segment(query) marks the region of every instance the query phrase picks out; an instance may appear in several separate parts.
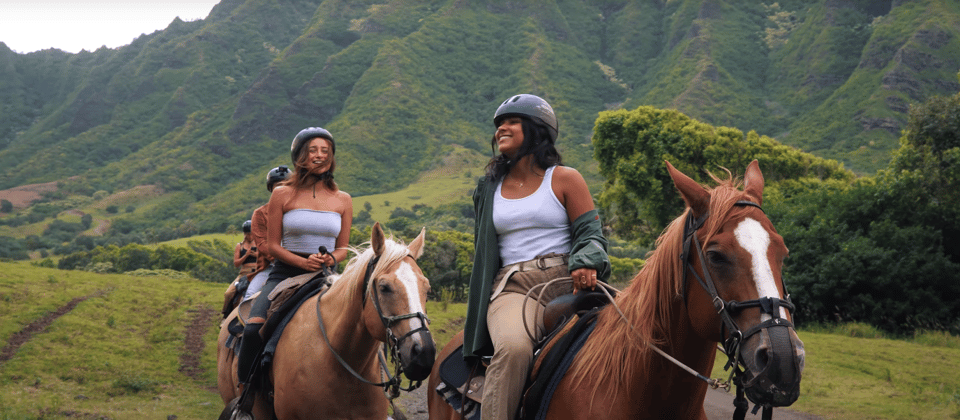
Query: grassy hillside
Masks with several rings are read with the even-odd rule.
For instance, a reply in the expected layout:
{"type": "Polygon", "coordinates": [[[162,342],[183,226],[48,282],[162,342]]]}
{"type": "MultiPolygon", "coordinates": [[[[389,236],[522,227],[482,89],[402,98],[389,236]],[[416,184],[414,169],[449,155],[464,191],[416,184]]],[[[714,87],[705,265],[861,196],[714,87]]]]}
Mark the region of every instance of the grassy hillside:
{"type": "Polygon", "coordinates": [[[25,342],[10,359],[0,363],[0,419],[20,419],[105,416],[116,419],[164,418],[172,414],[185,419],[214,418],[218,412],[219,398],[212,390],[215,386],[215,345],[219,306],[222,302],[223,285],[199,282],[177,273],[146,273],[142,276],[126,275],[99,275],[94,273],[36,268],[26,264],[3,263],[0,278],[1,319],[0,336],[6,344],[13,335],[29,324],[77,299],[75,306],[25,342]],[[195,322],[201,322],[205,347],[196,355],[186,348],[185,331],[195,322]],[[196,372],[181,371],[186,358],[196,357],[199,368],[196,372]]]}
{"type": "MultiPolygon", "coordinates": [[[[215,389],[215,345],[222,285],[201,282],[180,276],[177,272],[110,275],[39,268],[23,263],[0,263],[0,338],[7,342],[24,327],[78,298],[74,306],[29,338],[9,360],[0,360],[0,419],[33,419],[61,417],[131,419],[176,417],[180,419],[210,419],[218,415],[222,407],[215,389]],[[194,324],[201,326],[203,349],[188,351],[185,342],[188,329],[194,324]],[[196,371],[184,367],[195,363],[196,371]]],[[[939,419],[960,417],[960,382],[954,374],[960,370],[960,342],[954,337],[928,333],[909,340],[890,340],[868,327],[852,325],[841,328],[800,331],[807,353],[801,397],[791,409],[814,414],[827,419],[939,419]]],[[[466,305],[431,302],[427,307],[436,341],[442,345],[459,329],[466,305]]],[[[722,377],[720,358],[713,377],[722,377]]]]}

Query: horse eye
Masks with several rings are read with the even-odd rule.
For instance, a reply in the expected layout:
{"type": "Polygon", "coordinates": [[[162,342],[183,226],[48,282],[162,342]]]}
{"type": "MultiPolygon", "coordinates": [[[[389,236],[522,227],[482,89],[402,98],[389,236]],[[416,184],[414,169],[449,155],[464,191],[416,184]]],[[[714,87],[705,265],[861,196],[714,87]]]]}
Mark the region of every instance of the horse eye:
{"type": "Polygon", "coordinates": [[[392,288],[387,284],[380,284],[379,287],[380,292],[385,294],[389,294],[393,292],[392,288]]]}
{"type": "Polygon", "coordinates": [[[725,264],[729,261],[724,254],[718,251],[707,251],[707,257],[710,263],[714,265],[720,265],[725,264]]]}

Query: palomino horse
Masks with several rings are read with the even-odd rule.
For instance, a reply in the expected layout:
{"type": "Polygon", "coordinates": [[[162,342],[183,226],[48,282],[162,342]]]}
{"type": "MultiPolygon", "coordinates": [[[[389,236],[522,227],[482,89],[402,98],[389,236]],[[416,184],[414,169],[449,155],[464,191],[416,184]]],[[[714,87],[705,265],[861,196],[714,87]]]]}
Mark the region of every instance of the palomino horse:
{"type": "MultiPolygon", "coordinates": [[[[798,397],[804,355],[803,346],[792,326],[789,302],[781,278],[782,263],[788,252],[782,239],[760,207],[764,181],[756,160],[747,167],[744,191],[740,191],[733,180],[713,179],[721,185],[709,191],[667,163],[668,171],[688,207],[682,216],[673,221],[657,241],[657,248],[627,288],[598,313],[594,330],[557,386],[544,419],[706,419],[703,404],[718,342],[723,342],[725,351],[735,364],[736,382],[743,385],[750,400],[765,407],[765,418],[771,415],[770,407],[791,405],[798,397]],[[654,351],[655,347],[696,372],[685,370],[654,351]]],[[[434,391],[438,383],[436,365],[428,389],[431,420],[460,418],[434,391]]],[[[443,361],[460,343],[450,343],[438,358],[443,361]]],[[[737,410],[745,414],[746,399],[737,410]]],[[[525,413],[531,419],[535,413],[525,413]]]]}
{"type": "MultiPolygon", "coordinates": [[[[425,230],[408,247],[386,238],[378,223],[374,225],[369,248],[352,259],[340,275],[331,275],[332,284],[326,292],[309,299],[298,309],[278,342],[272,364],[266,374],[273,385],[272,404],[268,396],[259,393],[253,412],[256,419],[304,419],[339,418],[384,420],[387,416],[388,401],[382,388],[370,385],[382,382],[381,365],[378,355],[381,342],[389,342],[398,351],[401,369],[408,378],[416,382],[427,377],[434,361],[435,350],[424,309],[429,283],[415,261],[423,253],[425,230]]],[[[225,405],[239,396],[235,354],[224,346],[229,334],[223,327],[218,340],[218,387],[225,405]]]]}

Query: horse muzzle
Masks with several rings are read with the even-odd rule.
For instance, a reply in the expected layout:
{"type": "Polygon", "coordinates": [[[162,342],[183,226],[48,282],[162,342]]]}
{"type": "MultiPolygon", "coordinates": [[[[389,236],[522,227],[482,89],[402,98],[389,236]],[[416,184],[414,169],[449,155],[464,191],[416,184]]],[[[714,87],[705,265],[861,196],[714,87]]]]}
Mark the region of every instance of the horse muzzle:
{"type": "Polygon", "coordinates": [[[739,353],[745,369],[741,379],[747,397],[756,404],[776,407],[789,406],[799,398],[800,384],[805,355],[803,344],[792,327],[787,325],[771,325],[760,330],[743,342],[739,353]]]}
{"type": "Polygon", "coordinates": [[[428,330],[422,330],[410,336],[400,344],[400,360],[405,376],[412,381],[420,381],[425,379],[430,375],[436,356],[436,351],[434,342],[432,336],[428,330]]]}

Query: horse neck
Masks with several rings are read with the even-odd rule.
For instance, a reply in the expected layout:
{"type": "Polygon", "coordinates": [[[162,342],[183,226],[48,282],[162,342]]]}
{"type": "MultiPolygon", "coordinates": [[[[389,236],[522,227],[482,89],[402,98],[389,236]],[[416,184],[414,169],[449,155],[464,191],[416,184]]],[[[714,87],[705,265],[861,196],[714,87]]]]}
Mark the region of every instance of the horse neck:
{"type": "Polygon", "coordinates": [[[347,360],[354,360],[358,362],[371,358],[376,354],[379,342],[369,333],[364,320],[364,304],[359,296],[350,292],[357,287],[351,282],[348,284],[341,284],[339,290],[333,290],[321,297],[320,309],[331,346],[347,360]]]}
{"type": "MultiPolygon", "coordinates": [[[[649,378],[635,378],[638,383],[635,390],[645,386],[654,393],[659,401],[670,401],[670,405],[663,409],[672,412],[671,417],[682,418],[698,418],[707,387],[706,383],[658,354],[652,354],[653,359],[650,364],[649,378]],[[651,383],[650,378],[660,378],[651,383]]],[[[705,376],[709,376],[715,360],[716,344],[699,336],[693,327],[682,302],[678,300],[670,305],[669,314],[669,323],[657,339],[661,343],[658,347],[687,367],[691,368],[705,376]]]]}

